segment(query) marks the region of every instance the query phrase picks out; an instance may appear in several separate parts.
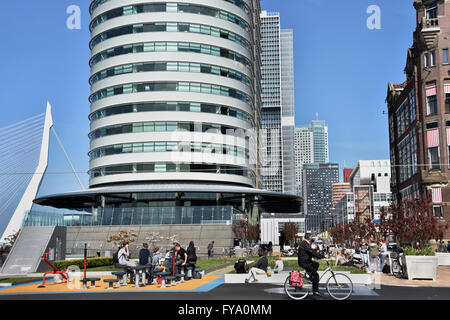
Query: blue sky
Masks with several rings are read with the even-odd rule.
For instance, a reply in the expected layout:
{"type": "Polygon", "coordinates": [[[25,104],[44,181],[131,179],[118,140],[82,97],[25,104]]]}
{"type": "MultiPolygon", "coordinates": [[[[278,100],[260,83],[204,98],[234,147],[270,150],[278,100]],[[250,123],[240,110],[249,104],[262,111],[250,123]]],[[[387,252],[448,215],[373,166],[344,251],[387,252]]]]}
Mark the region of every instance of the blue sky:
{"type": "MultiPolygon", "coordinates": [[[[411,0],[347,0],[343,1],[325,0],[261,0],[262,9],[270,12],[279,11],[281,16],[282,28],[293,28],[294,34],[296,125],[305,125],[314,119],[317,111],[321,120],[326,120],[329,127],[330,161],[353,167],[359,159],[389,159],[387,117],[381,113],[386,107],[385,100],[388,81],[403,82],[407,48],[412,45],[412,34],[415,28],[415,12],[411,0]],[[369,30],[366,26],[367,15],[366,10],[369,5],[378,5],[381,9],[381,30],[369,30]]],[[[51,101],[56,130],[67,150],[77,171],[88,171],[88,166],[89,96],[89,24],[88,1],[64,0],[53,0],[39,1],[26,0],[19,2],[8,1],[2,4],[0,36],[3,43],[0,52],[1,74],[0,106],[3,112],[0,122],[0,127],[20,121],[45,111],[46,101],[51,101]],[[80,6],[82,15],[81,30],[70,30],[66,28],[67,7],[74,4],[80,6]]],[[[73,174],[50,174],[45,177],[39,194],[49,194],[80,189],[73,174]]],[[[70,168],[56,143],[56,139],[52,138],[48,172],[69,172],[70,168]]],[[[81,177],[84,184],[88,186],[88,177],[85,173],[81,177]]]]}

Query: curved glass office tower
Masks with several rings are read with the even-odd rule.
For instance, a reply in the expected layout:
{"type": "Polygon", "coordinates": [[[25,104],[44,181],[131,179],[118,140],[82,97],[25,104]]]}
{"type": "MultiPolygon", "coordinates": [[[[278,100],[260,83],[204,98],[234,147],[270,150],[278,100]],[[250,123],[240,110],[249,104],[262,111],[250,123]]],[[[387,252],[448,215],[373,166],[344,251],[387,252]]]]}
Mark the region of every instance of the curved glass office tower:
{"type": "Polygon", "coordinates": [[[261,190],[259,144],[261,99],[260,0],[174,0],[170,1],[140,0],[96,0],[91,3],[91,40],[89,44],[92,51],[90,85],[90,189],[47,196],[33,200],[36,205],[77,210],[53,215],[35,210],[28,214],[25,225],[55,224],[69,226],[71,252],[75,252],[83,242],[97,248],[111,248],[102,242],[112,226],[135,226],[140,229],[138,243],[145,242],[146,234],[151,231],[180,234],[180,243],[193,241],[204,249],[213,238],[217,246],[230,247],[233,243],[232,224],[239,224],[244,219],[248,224],[259,225],[261,212],[299,213],[304,201],[296,196],[261,190]]]}
{"type": "Polygon", "coordinates": [[[194,183],[210,182],[258,187],[256,129],[259,125],[260,91],[259,32],[259,10],[251,0],[192,0],[188,1],[116,0],[96,0],[91,3],[91,56],[90,133],[90,187],[110,186],[115,184],[173,182],[187,181],[194,183]]]}

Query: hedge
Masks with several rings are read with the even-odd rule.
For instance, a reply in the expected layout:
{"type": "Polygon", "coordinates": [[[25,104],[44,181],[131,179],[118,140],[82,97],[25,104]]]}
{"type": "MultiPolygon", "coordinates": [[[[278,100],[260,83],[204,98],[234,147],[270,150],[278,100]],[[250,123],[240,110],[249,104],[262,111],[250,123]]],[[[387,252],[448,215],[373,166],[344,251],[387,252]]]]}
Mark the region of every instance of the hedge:
{"type": "MultiPolygon", "coordinates": [[[[96,267],[109,266],[113,265],[113,258],[111,257],[99,257],[95,258],[88,258],[86,261],[86,268],[92,268],[96,267]]],[[[55,261],[54,264],[58,269],[63,270],[67,269],[70,266],[76,266],[83,270],[84,266],[84,259],[74,259],[76,260],[71,260],[55,261]]]]}

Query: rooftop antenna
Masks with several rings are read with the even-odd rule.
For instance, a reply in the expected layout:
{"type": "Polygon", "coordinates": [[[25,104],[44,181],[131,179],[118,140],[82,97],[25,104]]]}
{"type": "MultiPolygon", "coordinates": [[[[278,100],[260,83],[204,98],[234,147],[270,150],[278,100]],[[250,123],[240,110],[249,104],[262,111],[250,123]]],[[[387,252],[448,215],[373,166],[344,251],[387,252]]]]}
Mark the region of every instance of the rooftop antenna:
{"type": "Polygon", "coordinates": [[[318,122],[318,112],[316,112],[316,119],[318,122]]]}

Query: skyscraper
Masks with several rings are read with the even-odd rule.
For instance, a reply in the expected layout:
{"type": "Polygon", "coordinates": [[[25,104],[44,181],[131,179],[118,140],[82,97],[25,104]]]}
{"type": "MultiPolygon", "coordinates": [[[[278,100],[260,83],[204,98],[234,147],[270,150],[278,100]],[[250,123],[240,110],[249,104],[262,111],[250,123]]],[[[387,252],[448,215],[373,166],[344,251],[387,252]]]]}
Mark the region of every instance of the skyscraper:
{"type": "Polygon", "coordinates": [[[324,220],[325,216],[329,216],[332,206],[332,184],[339,182],[339,165],[327,163],[328,164],[304,164],[302,173],[304,186],[303,192],[305,199],[305,207],[306,229],[314,233],[317,233],[325,231],[324,220]]]}
{"type": "Polygon", "coordinates": [[[259,120],[257,110],[260,104],[259,91],[255,85],[258,81],[258,65],[256,40],[258,28],[252,15],[254,11],[246,2],[239,0],[221,2],[215,6],[205,5],[203,1],[148,3],[142,0],[130,6],[110,1],[99,0],[92,3],[91,42],[91,94],[89,100],[91,104],[90,161],[90,186],[95,187],[121,183],[132,183],[154,181],[184,181],[199,182],[212,181],[256,187],[257,174],[256,163],[257,144],[251,144],[245,135],[256,127],[259,120]]]}
{"type": "Polygon", "coordinates": [[[261,50],[262,98],[263,106],[261,114],[262,133],[264,142],[262,143],[263,163],[262,173],[264,189],[280,192],[295,193],[295,166],[293,149],[294,139],[294,87],[293,52],[293,30],[281,30],[279,13],[268,13],[264,10],[261,14],[261,50]]]}
{"type": "Polygon", "coordinates": [[[35,198],[37,204],[88,212],[81,217],[75,216],[60,221],[75,220],[85,229],[71,236],[71,247],[84,240],[96,248],[100,246],[98,233],[108,233],[109,226],[137,225],[143,236],[157,224],[158,231],[169,232],[170,225],[177,225],[181,233],[205,247],[213,235],[218,246],[231,246],[233,237],[232,225],[244,220],[249,224],[257,225],[262,212],[299,213],[302,201],[298,197],[260,189],[259,162],[261,99],[260,0],[180,1],[160,1],[136,0],[131,3],[111,0],[93,0],[91,4],[90,78],[91,92],[89,99],[91,104],[90,123],[90,189],[64,194],[35,198]]]}
{"type": "Polygon", "coordinates": [[[328,126],[326,126],[325,121],[317,120],[313,120],[311,124],[306,126],[296,126],[295,129],[294,143],[295,163],[295,176],[296,194],[302,196],[303,194],[303,180],[302,175],[303,165],[309,163],[323,164],[329,162],[328,139],[328,126]]]}

